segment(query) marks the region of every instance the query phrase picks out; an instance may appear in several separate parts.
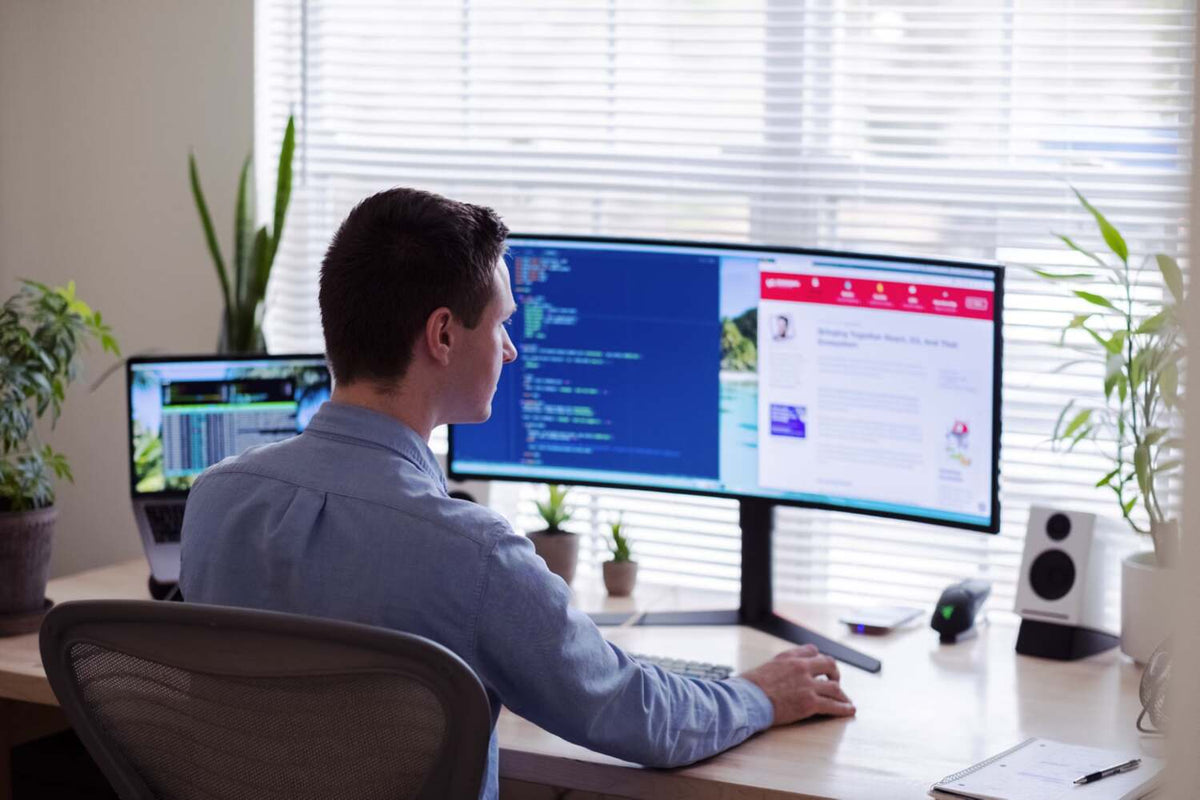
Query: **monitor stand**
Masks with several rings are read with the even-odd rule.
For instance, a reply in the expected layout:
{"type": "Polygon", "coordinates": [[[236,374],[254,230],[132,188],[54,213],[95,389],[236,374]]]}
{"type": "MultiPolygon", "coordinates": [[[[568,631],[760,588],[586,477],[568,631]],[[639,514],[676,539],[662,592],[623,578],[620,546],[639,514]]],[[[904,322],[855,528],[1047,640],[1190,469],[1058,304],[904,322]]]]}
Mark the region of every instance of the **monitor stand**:
{"type": "MultiPolygon", "coordinates": [[[[742,546],[740,606],[736,609],[701,611],[651,612],[645,613],[636,624],[654,626],[717,625],[741,625],[752,628],[796,644],[813,644],[823,653],[843,662],[873,673],[881,671],[881,661],[797,624],[773,612],[772,564],[772,543],[774,504],[768,500],[752,498],[740,500],[739,522],[741,528],[742,546]]],[[[594,615],[594,619],[612,615],[594,615]]]]}

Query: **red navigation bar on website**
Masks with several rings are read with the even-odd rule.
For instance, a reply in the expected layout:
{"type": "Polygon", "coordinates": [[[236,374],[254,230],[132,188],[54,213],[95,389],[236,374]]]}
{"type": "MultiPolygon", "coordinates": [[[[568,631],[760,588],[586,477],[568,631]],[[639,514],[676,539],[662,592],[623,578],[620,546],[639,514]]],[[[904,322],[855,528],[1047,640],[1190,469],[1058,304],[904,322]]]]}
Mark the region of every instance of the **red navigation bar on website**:
{"type": "Polygon", "coordinates": [[[908,282],[884,281],[791,273],[762,272],[760,278],[761,299],[879,309],[965,318],[991,320],[994,315],[994,292],[908,282]]]}

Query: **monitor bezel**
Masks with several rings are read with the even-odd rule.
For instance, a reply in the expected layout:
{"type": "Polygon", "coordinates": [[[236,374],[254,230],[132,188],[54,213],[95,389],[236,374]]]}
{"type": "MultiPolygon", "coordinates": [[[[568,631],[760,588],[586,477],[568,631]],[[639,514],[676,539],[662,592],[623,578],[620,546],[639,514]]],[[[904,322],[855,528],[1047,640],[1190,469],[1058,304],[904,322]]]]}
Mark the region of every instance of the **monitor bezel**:
{"type": "Polygon", "coordinates": [[[134,500],[156,499],[163,500],[186,498],[191,490],[165,490],[153,492],[140,492],[136,491],[137,479],[134,452],[134,442],[132,400],[132,376],[135,365],[146,364],[188,363],[197,361],[224,362],[280,361],[319,360],[329,372],[328,362],[324,353],[260,354],[226,354],[142,355],[132,356],[126,359],[125,366],[127,433],[127,455],[130,497],[134,500]]]}
{"type": "Polygon", "coordinates": [[[994,282],[993,385],[991,520],[985,525],[881,510],[854,508],[832,504],[772,496],[603,481],[547,479],[541,480],[527,476],[507,476],[456,470],[454,466],[454,432],[457,424],[448,424],[447,478],[456,481],[473,480],[536,483],[544,482],[583,486],[725,498],[739,501],[748,500],[767,501],[779,506],[816,509],[921,523],[998,535],[1000,528],[1000,455],[1001,427],[1004,267],[1001,263],[838,250],[735,243],[596,236],[514,233],[508,236],[509,246],[526,241],[560,241],[570,243],[583,243],[678,247],[876,260],[973,270],[989,274],[994,282]]]}

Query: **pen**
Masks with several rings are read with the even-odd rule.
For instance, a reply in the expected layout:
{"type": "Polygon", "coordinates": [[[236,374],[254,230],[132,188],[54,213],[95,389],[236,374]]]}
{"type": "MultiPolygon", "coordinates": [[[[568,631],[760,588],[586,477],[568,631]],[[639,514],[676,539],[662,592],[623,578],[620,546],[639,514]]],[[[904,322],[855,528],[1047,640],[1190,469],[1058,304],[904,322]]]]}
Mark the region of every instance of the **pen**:
{"type": "Polygon", "coordinates": [[[1081,785],[1093,782],[1113,775],[1130,771],[1137,768],[1141,762],[1141,758],[1133,758],[1128,761],[1118,765],[1085,775],[1075,780],[1073,784],[1081,785]]]}

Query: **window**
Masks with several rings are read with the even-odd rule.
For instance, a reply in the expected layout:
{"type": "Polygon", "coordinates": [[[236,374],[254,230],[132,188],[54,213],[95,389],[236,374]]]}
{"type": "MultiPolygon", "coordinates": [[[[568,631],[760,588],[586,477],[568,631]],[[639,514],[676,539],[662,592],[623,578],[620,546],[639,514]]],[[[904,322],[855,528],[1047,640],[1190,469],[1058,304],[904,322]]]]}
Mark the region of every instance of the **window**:
{"type": "MultiPolygon", "coordinates": [[[[1028,506],[1040,502],[1111,514],[1111,497],[1093,485],[1106,470],[1102,458],[1084,446],[1070,455],[1053,451],[1046,440],[1067,396],[1099,396],[1099,367],[1053,371],[1068,359],[1057,334],[1079,305],[1028,271],[1028,266],[1089,268],[1054,238],[1058,231],[1103,248],[1068,186],[1077,186],[1123,230],[1135,254],[1182,253],[1190,152],[1194,5],[1184,0],[1097,0],[1051,3],[860,0],[630,0],[421,2],[258,0],[258,153],[275,152],[288,110],[299,120],[298,184],[270,290],[267,335],[274,351],[321,348],[315,276],[331,232],[356,200],[383,187],[408,184],[497,208],[515,231],[692,238],[997,260],[1007,264],[1002,462],[1002,534],[996,537],[831,513],[782,509],[778,519],[776,582],[780,596],[929,603],[945,583],[975,574],[994,579],[993,605],[1010,608],[1028,506]]],[[[581,569],[603,556],[599,526],[616,502],[624,507],[645,579],[733,589],[737,581],[736,510],[730,502],[578,489],[581,530],[592,532],[581,569]]],[[[535,528],[529,489],[517,493],[516,521],[535,528]]],[[[1130,535],[1119,542],[1128,550],[1149,546],[1130,535]]],[[[260,182],[272,166],[260,158],[260,182]]]]}

